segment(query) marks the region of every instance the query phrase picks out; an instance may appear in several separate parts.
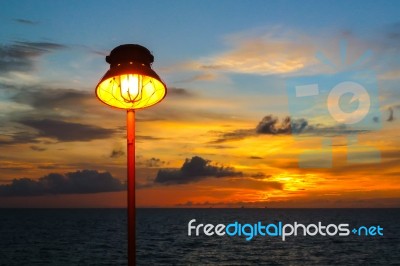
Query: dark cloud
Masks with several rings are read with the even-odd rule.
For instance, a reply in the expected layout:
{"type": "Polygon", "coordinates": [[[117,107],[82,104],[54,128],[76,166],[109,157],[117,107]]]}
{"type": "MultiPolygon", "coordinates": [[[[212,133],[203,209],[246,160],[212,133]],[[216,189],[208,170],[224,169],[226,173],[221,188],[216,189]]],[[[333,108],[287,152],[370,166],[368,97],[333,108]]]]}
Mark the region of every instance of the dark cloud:
{"type": "Polygon", "coordinates": [[[166,164],[166,162],[158,158],[153,157],[151,158],[147,160],[146,159],[145,166],[148,167],[160,167],[166,164]]]}
{"type": "Polygon", "coordinates": [[[35,145],[31,145],[33,146],[30,146],[30,150],[31,149],[35,151],[45,151],[46,149],[35,145]]]}
{"type": "Polygon", "coordinates": [[[33,128],[38,131],[38,137],[45,137],[55,139],[59,141],[67,142],[72,141],[90,141],[96,139],[103,139],[111,137],[115,132],[115,130],[103,128],[91,125],[87,125],[79,123],[61,121],[49,119],[35,120],[26,119],[18,121],[22,124],[33,128]]]}
{"type": "Polygon", "coordinates": [[[209,147],[216,149],[230,149],[235,148],[234,146],[222,145],[218,145],[212,144],[210,145],[206,145],[209,147]]]}
{"type": "Polygon", "coordinates": [[[29,105],[37,109],[43,110],[44,109],[52,109],[57,108],[59,109],[76,108],[77,104],[82,104],[82,102],[93,99],[93,94],[84,91],[80,91],[69,89],[57,89],[41,87],[39,88],[19,88],[17,93],[10,99],[15,102],[29,105]]]}
{"type": "Polygon", "coordinates": [[[156,137],[145,135],[136,135],[135,138],[137,140],[162,140],[163,138],[156,137]]]}
{"type": "Polygon", "coordinates": [[[179,88],[171,87],[173,88],[168,88],[168,96],[177,96],[186,97],[193,96],[193,93],[188,91],[188,90],[183,88],[179,88]]]}
{"type": "MultiPolygon", "coordinates": [[[[239,129],[228,132],[225,132],[221,134],[220,133],[220,137],[208,143],[212,144],[217,144],[229,141],[232,141],[244,139],[244,138],[256,135],[255,130],[253,129],[239,129]]],[[[217,145],[220,146],[222,145],[217,145]]]]}
{"type": "Polygon", "coordinates": [[[16,21],[15,22],[27,25],[37,25],[38,23],[37,21],[33,21],[28,19],[16,18],[12,20],[16,21]]]}
{"type": "Polygon", "coordinates": [[[215,140],[210,143],[221,143],[226,141],[230,141],[243,139],[248,137],[260,135],[286,135],[292,133],[303,133],[308,126],[308,122],[304,119],[292,120],[289,116],[280,121],[279,118],[275,117],[271,115],[264,116],[262,119],[254,129],[240,129],[229,132],[223,133],[221,137],[215,140]]]}
{"type": "Polygon", "coordinates": [[[388,112],[389,110],[389,116],[387,120],[388,122],[392,122],[394,119],[394,111],[392,107],[389,107],[388,112]]]}
{"type": "Polygon", "coordinates": [[[249,159],[255,159],[255,160],[259,159],[263,159],[263,157],[255,156],[250,156],[249,159]]]}
{"type": "Polygon", "coordinates": [[[307,120],[302,118],[294,120],[288,116],[280,121],[276,116],[268,115],[262,118],[262,119],[254,129],[239,129],[228,132],[223,132],[217,139],[210,142],[212,145],[229,141],[240,140],[249,137],[253,137],[263,135],[277,135],[300,134],[334,136],[355,133],[360,133],[367,132],[364,130],[355,130],[349,129],[343,124],[328,127],[320,124],[315,125],[311,125],[307,120]]]}
{"type": "Polygon", "coordinates": [[[235,171],[235,169],[231,167],[212,165],[210,160],[204,159],[198,156],[195,156],[190,159],[186,159],[181,168],[173,170],[159,170],[159,171],[154,181],[156,183],[168,185],[177,184],[185,184],[190,183],[197,182],[208,177],[216,177],[214,178],[229,177],[242,176],[242,173],[235,171]]]}
{"type": "Polygon", "coordinates": [[[390,25],[385,29],[384,33],[386,36],[386,41],[392,42],[396,44],[398,44],[398,42],[400,39],[400,22],[398,22],[390,25]]]}
{"type": "Polygon", "coordinates": [[[265,175],[264,173],[260,172],[252,174],[248,177],[255,179],[264,179],[270,177],[270,175],[265,175]]]}
{"type": "Polygon", "coordinates": [[[13,44],[7,45],[0,45],[0,72],[7,73],[13,71],[25,72],[32,71],[34,68],[36,58],[47,53],[49,53],[55,50],[66,48],[66,46],[60,44],[47,42],[14,42],[13,44]]]}
{"type": "Polygon", "coordinates": [[[30,143],[30,144],[40,142],[36,139],[37,137],[37,135],[30,132],[18,132],[14,134],[13,134],[10,136],[4,136],[6,135],[0,136],[0,145],[10,145],[21,144],[30,143]]]}
{"type": "Polygon", "coordinates": [[[278,122],[278,118],[271,115],[267,115],[260,121],[256,128],[256,133],[259,134],[274,134],[272,135],[279,134],[287,134],[291,132],[291,124],[290,117],[286,117],[282,122],[280,125],[278,122]]]}
{"type": "MultiPolygon", "coordinates": [[[[170,163],[159,158],[154,157],[148,158],[143,158],[143,156],[137,155],[136,158],[136,165],[141,168],[145,168],[149,169],[150,168],[154,168],[156,172],[156,170],[161,167],[169,164],[170,163]]],[[[155,178],[150,178],[150,183],[153,183],[153,179],[155,178]]]]}
{"type": "Polygon", "coordinates": [[[93,92],[74,90],[75,89],[55,88],[43,84],[33,85],[12,85],[0,83],[0,88],[10,103],[11,102],[30,106],[29,110],[20,110],[8,113],[10,114],[5,118],[11,122],[17,122],[21,119],[27,119],[40,117],[58,120],[65,120],[65,117],[78,119],[82,118],[82,113],[91,113],[98,112],[97,107],[97,100],[93,96],[93,92]]]}
{"type": "Polygon", "coordinates": [[[264,116],[262,119],[254,129],[238,129],[230,132],[226,132],[221,135],[221,137],[211,142],[212,143],[220,143],[228,141],[238,140],[253,136],[262,135],[272,135],[291,134],[292,127],[297,131],[302,131],[306,127],[308,123],[304,120],[296,121],[291,121],[290,117],[284,118],[281,123],[278,118],[271,115],[264,116]]]}
{"type": "Polygon", "coordinates": [[[112,158],[119,158],[125,155],[125,152],[121,149],[116,149],[112,150],[112,151],[109,157],[112,158]]]}
{"type": "Polygon", "coordinates": [[[84,123],[78,123],[83,118],[82,113],[98,113],[97,109],[97,105],[93,104],[96,100],[92,93],[70,89],[54,88],[38,85],[34,86],[14,85],[0,84],[0,89],[3,90],[5,95],[10,95],[9,100],[16,103],[31,106],[26,110],[14,111],[3,117],[1,122],[4,127],[9,129],[8,135],[0,135],[0,145],[14,145],[28,143],[34,143],[43,142],[38,138],[43,137],[51,138],[57,141],[89,141],[93,139],[100,139],[107,138],[114,134],[125,132],[125,128],[120,130],[116,129],[107,129],[102,127],[87,125],[84,123]],[[41,117],[41,120],[36,119],[41,117]]]}
{"type": "Polygon", "coordinates": [[[35,196],[57,194],[76,194],[95,193],[106,192],[121,191],[126,189],[126,185],[124,184],[118,179],[114,177],[108,172],[100,172],[93,170],[84,170],[80,171],[72,172],[64,174],[53,173],[42,177],[36,180],[28,178],[14,179],[12,180],[11,184],[0,185],[0,196],[4,197],[21,196],[35,196]]]}
{"type": "Polygon", "coordinates": [[[267,115],[260,121],[256,128],[256,134],[267,134],[272,135],[287,134],[296,133],[296,134],[304,132],[309,125],[308,121],[304,119],[298,119],[294,120],[287,116],[280,123],[278,118],[271,115],[267,115]]]}

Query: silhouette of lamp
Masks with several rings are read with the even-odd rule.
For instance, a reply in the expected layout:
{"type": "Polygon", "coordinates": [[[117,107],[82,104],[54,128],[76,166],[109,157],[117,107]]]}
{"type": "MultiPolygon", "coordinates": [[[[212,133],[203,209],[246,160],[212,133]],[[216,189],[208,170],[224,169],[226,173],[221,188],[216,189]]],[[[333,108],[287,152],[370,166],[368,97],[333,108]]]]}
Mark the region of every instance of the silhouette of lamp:
{"type": "Polygon", "coordinates": [[[167,88],[158,75],[152,70],[151,65],[154,61],[154,57],[148,49],[140,45],[134,44],[125,44],[117,47],[112,50],[109,56],[106,56],[106,62],[110,64],[110,68],[102,78],[96,87],[95,92],[98,99],[107,105],[117,108],[127,110],[127,175],[128,197],[128,265],[135,265],[136,260],[135,209],[135,110],[149,107],[158,103],[166,96],[167,88]]]}

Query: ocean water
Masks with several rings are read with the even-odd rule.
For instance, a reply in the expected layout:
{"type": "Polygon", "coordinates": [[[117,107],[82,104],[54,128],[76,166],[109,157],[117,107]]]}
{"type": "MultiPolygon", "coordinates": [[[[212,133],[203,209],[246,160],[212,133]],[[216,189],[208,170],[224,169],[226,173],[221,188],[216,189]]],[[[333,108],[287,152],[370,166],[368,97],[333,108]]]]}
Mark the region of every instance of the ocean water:
{"type": "MultiPolygon", "coordinates": [[[[400,265],[400,209],[137,209],[137,265],[400,265]],[[296,221],[305,224],[321,222],[326,225],[332,223],[349,223],[350,227],[380,225],[383,229],[384,236],[359,236],[352,234],[347,237],[334,236],[330,237],[306,236],[288,237],[285,242],[279,237],[265,237],[257,236],[247,242],[244,236],[187,236],[188,222],[192,219],[197,219],[196,223],[228,224],[237,221],[243,223],[254,223],[260,221],[264,223],[275,223],[279,221],[292,224],[296,221]]],[[[126,246],[126,211],[122,209],[0,209],[0,266],[22,265],[127,265],[126,246]]]]}

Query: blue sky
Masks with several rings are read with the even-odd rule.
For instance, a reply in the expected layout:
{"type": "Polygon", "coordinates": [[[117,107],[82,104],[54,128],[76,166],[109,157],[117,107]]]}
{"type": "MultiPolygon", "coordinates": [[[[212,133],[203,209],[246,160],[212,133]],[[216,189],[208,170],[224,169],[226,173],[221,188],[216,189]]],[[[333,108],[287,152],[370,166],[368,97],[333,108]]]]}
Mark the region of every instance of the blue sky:
{"type": "MultiPolygon", "coordinates": [[[[137,42],[156,52],[156,66],[160,67],[187,60],[210,56],[222,52],[230,46],[226,38],[236,34],[254,31],[267,31],[278,28],[274,34],[278,35],[280,30],[297,32],[318,38],[336,37],[344,32],[351,32],[361,38],[367,38],[385,30],[397,23],[399,3],[395,1],[387,1],[379,3],[372,1],[267,1],[117,1],[70,1],[66,2],[56,1],[8,1],[2,4],[1,18],[3,26],[0,35],[0,41],[4,43],[19,41],[55,42],[69,46],[71,50],[55,57],[50,67],[74,72],[63,65],[67,63],[79,62],[79,53],[85,53],[84,47],[105,53],[121,43],[137,42]],[[17,22],[16,19],[24,19],[33,22],[31,25],[17,22]]],[[[80,70],[86,72],[83,67],[97,71],[104,69],[100,58],[93,58],[94,61],[82,66],[80,70]]],[[[95,77],[89,76],[91,82],[95,77]]],[[[176,81],[171,77],[170,83],[176,81]]]]}
{"type": "MultiPolygon", "coordinates": [[[[267,198],[272,204],[302,202],[307,207],[322,201],[329,206],[337,201],[332,195],[340,194],[344,206],[354,206],[352,201],[398,206],[399,182],[393,178],[398,171],[395,165],[398,161],[398,138],[400,103],[398,86],[400,73],[400,2],[394,1],[154,1],[4,1],[0,13],[0,148],[8,151],[0,156],[0,193],[14,179],[26,177],[38,182],[52,172],[61,174],[87,170],[76,175],[84,176],[106,171],[114,178],[123,181],[125,177],[125,157],[124,114],[101,105],[94,97],[94,86],[109,67],[104,58],[114,47],[126,43],[138,43],[150,49],[155,57],[154,69],[168,85],[169,93],[162,103],[144,112],[138,112],[138,196],[140,206],[180,206],[190,201],[202,206],[207,202],[228,206],[250,202],[264,204],[267,198]],[[334,75],[353,63],[369,49],[373,55],[358,68],[374,70],[378,84],[381,119],[382,131],[365,133],[359,138],[367,144],[377,143],[382,151],[382,168],[372,164],[362,167],[353,167],[345,162],[346,149],[337,148],[332,172],[299,169],[297,154],[300,150],[318,146],[328,131],[341,135],[334,139],[336,147],[344,147],[346,130],[327,124],[325,118],[319,115],[308,121],[310,136],[299,145],[289,135],[284,120],[296,106],[292,101],[290,108],[285,82],[290,79],[334,75]],[[179,178],[179,170],[185,160],[199,157],[208,160],[214,165],[224,165],[236,169],[229,181],[234,185],[228,186],[222,179],[206,177],[197,183],[190,180],[166,186],[157,182],[161,169],[172,169],[179,178]],[[315,54],[320,51],[336,64],[340,61],[340,41],[347,41],[347,61],[342,68],[333,69],[317,60],[315,54]],[[352,192],[351,187],[365,181],[365,190],[352,192]],[[263,174],[264,180],[255,181],[254,176],[263,174]],[[383,180],[381,184],[375,183],[378,176],[383,180]],[[335,183],[338,177],[342,182],[340,186],[335,183]],[[171,198],[167,203],[160,196],[171,198]],[[273,125],[268,132],[265,125],[273,125]],[[186,191],[197,191],[192,196],[186,191]],[[78,134],[80,130],[89,136],[78,134]]],[[[73,206],[84,200],[88,206],[108,206],[106,202],[97,203],[93,195],[82,195],[74,198],[62,197],[53,206],[73,206]]],[[[110,206],[124,205],[124,193],[112,191],[114,200],[110,206]]],[[[23,206],[24,198],[7,200],[6,206],[23,206]]],[[[41,199],[31,198],[36,206],[43,206],[47,196],[41,199]]],[[[323,98],[319,106],[309,106],[314,111],[325,107],[323,98]]],[[[202,162],[197,158],[190,163],[202,162]]]]}
{"type": "Polygon", "coordinates": [[[17,40],[55,41],[69,45],[86,45],[94,49],[102,50],[109,49],[121,43],[136,41],[157,51],[157,57],[173,60],[203,55],[224,48],[221,43],[223,36],[256,28],[280,26],[305,31],[311,35],[325,35],[343,31],[354,31],[362,35],[367,35],[374,31],[378,31],[398,21],[399,3],[395,1],[387,1],[379,3],[372,1],[267,1],[117,1],[70,1],[66,2],[56,1],[9,1],[2,4],[2,29],[0,36],[2,42],[17,40]],[[36,27],[26,27],[26,25],[15,25],[15,18],[22,18],[38,23],[36,27]]]}

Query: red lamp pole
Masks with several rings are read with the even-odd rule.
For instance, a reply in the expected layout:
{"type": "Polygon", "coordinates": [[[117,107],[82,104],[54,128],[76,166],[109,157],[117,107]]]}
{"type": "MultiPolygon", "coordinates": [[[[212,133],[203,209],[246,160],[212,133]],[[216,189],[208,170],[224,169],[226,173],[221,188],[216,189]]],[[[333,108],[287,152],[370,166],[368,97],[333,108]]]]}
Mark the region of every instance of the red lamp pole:
{"type": "Polygon", "coordinates": [[[127,224],[128,240],[128,266],[134,266],[136,263],[136,239],[135,235],[136,231],[135,198],[135,112],[132,108],[127,111],[127,184],[128,188],[127,203],[127,214],[128,220],[127,224]]]}
{"type": "Polygon", "coordinates": [[[109,106],[127,110],[127,185],[128,189],[127,202],[128,261],[128,265],[132,266],[136,265],[136,237],[135,192],[135,109],[142,109],[156,104],[164,98],[167,92],[167,88],[158,75],[152,70],[151,65],[154,61],[154,57],[148,49],[138,44],[125,44],[117,47],[112,50],[109,56],[106,56],[106,61],[110,64],[110,68],[102,78],[96,87],[95,92],[98,99],[109,106]]]}

